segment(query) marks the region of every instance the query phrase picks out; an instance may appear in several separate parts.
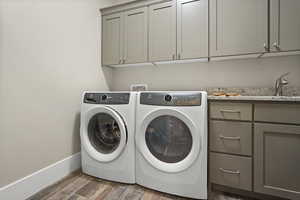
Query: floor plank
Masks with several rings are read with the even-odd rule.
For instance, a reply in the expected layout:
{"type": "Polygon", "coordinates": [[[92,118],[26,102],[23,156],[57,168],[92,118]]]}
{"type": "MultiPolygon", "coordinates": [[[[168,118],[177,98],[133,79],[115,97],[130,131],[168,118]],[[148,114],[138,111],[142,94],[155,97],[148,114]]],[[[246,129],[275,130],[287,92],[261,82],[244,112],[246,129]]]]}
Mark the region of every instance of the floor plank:
{"type": "MultiPolygon", "coordinates": [[[[155,191],[150,189],[145,188],[141,186],[129,184],[124,184],[106,181],[77,172],[72,174],[64,179],[40,192],[27,200],[189,200],[189,199],[155,191]]],[[[243,199],[237,196],[231,196],[220,192],[211,194],[211,200],[252,200],[250,199],[243,199]]]]}
{"type": "Polygon", "coordinates": [[[53,195],[48,198],[44,199],[47,200],[66,200],[68,199],[74,194],[81,188],[88,184],[89,180],[84,176],[80,176],[68,185],[63,188],[59,191],[57,192],[53,195]]]}
{"type": "Polygon", "coordinates": [[[48,187],[40,192],[29,198],[26,200],[44,200],[49,197],[55,193],[59,191],[64,187],[68,185],[76,179],[81,175],[81,172],[79,171],[75,171],[77,172],[74,172],[68,176],[54,184],[48,187]]]}
{"type": "Polygon", "coordinates": [[[86,200],[88,199],[82,196],[77,194],[73,194],[72,196],[67,199],[70,200],[86,200]]]}
{"type": "Polygon", "coordinates": [[[100,189],[100,193],[99,191],[96,197],[95,200],[103,200],[113,189],[113,185],[106,184],[102,189],[101,191],[100,189]]]}
{"type": "Polygon", "coordinates": [[[100,188],[101,186],[102,188],[102,183],[99,181],[92,180],[87,183],[89,184],[87,184],[76,192],[76,194],[77,194],[84,197],[89,199],[90,198],[95,195],[100,188]]]}

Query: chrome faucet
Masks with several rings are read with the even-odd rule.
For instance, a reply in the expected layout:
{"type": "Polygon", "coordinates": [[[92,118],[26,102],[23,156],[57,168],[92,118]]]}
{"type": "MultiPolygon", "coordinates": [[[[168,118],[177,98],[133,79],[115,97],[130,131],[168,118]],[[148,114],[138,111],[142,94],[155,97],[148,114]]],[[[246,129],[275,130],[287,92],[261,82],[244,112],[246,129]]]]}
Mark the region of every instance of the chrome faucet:
{"type": "Polygon", "coordinates": [[[275,89],[275,96],[283,96],[283,86],[288,85],[288,81],[285,77],[290,74],[288,73],[290,72],[286,73],[282,75],[277,79],[276,78],[275,89]]]}

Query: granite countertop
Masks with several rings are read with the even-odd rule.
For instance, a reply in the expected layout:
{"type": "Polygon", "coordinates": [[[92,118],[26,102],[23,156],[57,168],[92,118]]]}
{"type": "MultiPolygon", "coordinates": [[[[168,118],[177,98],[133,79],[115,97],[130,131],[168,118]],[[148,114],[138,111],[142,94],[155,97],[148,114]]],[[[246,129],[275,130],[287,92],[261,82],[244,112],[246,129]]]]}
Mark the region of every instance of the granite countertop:
{"type": "Polygon", "coordinates": [[[201,88],[203,91],[207,91],[208,95],[208,100],[213,100],[220,101],[218,100],[231,101],[262,101],[283,102],[299,102],[300,104],[300,87],[288,87],[284,88],[284,96],[274,96],[274,89],[272,88],[201,88]],[[240,94],[240,96],[215,96],[212,94],[216,92],[235,93],[240,94]]]}
{"type": "Polygon", "coordinates": [[[237,101],[261,101],[284,102],[299,102],[300,104],[300,96],[215,96],[209,95],[208,98],[208,100],[212,100],[237,101]]]}

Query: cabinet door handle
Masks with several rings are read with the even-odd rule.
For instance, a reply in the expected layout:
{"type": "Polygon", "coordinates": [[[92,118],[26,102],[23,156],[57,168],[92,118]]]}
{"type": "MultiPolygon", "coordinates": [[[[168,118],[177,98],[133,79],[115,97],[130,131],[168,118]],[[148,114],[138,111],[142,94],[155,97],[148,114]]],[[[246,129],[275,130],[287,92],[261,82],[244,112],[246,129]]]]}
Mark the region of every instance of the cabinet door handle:
{"type": "Polygon", "coordinates": [[[241,138],[239,137],[229,137],[221,135],[219,135],[219,138],[225,140],[241,140],[241,138]]]}
{"type": "Polygon", "coordinates": [[[173,54],[172,57],[173,60],[175,60],[175,54],[173,54]]]}
{"type": "Polygon", "coordinates": [[[178,60],[182,59],[181,58],[181,54],[179,52],[178,56],[178,60]]]}
{"type": "Polygon", "coordinates": [[[119,64],[122,64],[122,59],[120,59],[119,62],[119,64]]]}
{"type": "Polygon", "coordinates": [[[220,171],[224,173],[231,174],[235,174],[240,175],[240,171],[238,170],[234,171],[228,170],[221,168],[219,168],[220,171]]]}
{"type": "Polygon", "coordinates": [[[239,110],[229,110],[224,109],[220,110],[220,112],[225,113],[241,113],[241,111],[239,110]]]}
{"type": "Polygon", "coordinates": [[[126,60],[127,59],[123,59],[123,64],[125,64],[126,60]]]}

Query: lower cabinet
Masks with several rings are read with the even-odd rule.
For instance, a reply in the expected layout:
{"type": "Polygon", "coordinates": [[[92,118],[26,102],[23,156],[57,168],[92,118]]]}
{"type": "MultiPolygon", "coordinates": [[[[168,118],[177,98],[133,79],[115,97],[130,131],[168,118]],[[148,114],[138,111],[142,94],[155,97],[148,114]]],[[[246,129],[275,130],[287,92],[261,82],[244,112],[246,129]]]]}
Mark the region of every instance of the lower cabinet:
{"type": "Polygon", "coordinates": [[[252,159],[248,157],[237,156],[217,153],[210,153],[210,178],[211,182],[217,184],[222,185],[226,185],[232,187],[250,191],[252,190],[252,159]]]}
{"type": "Polygon", "coordinates": [[[237,103],[217,101],[209,103],[209,126],[209,147],[210,153],[209,155],[210,183],[231,188],[240,190],[242,194],[255,196],[259,199],[266,199],[265,197],[276,199],[282,198],[292,200],[300,200],[300,104],[296,103],[269,103],[265,102],[255,103],[243,102],[237,103]],[[241,116],[238,119],[237,113],[241,116]],[[227,115],[223,114],[225,111],[227,115]]]}
{"type": "Polygon", "coordinates": [[[249,122],[235,122],[229,121],[211,120],[209,128],[210,128],[209,140],[210,150],[215,152],[219,152],[238,155],[248,156],[252,156],[252,124],[249,122]]]}
{"type": "Polygon", "coordinates": [[[275,124],[255,123],[254,134],[254,191],[260,193],[296,200],[300,200],[300,126],[275,124]]]}

